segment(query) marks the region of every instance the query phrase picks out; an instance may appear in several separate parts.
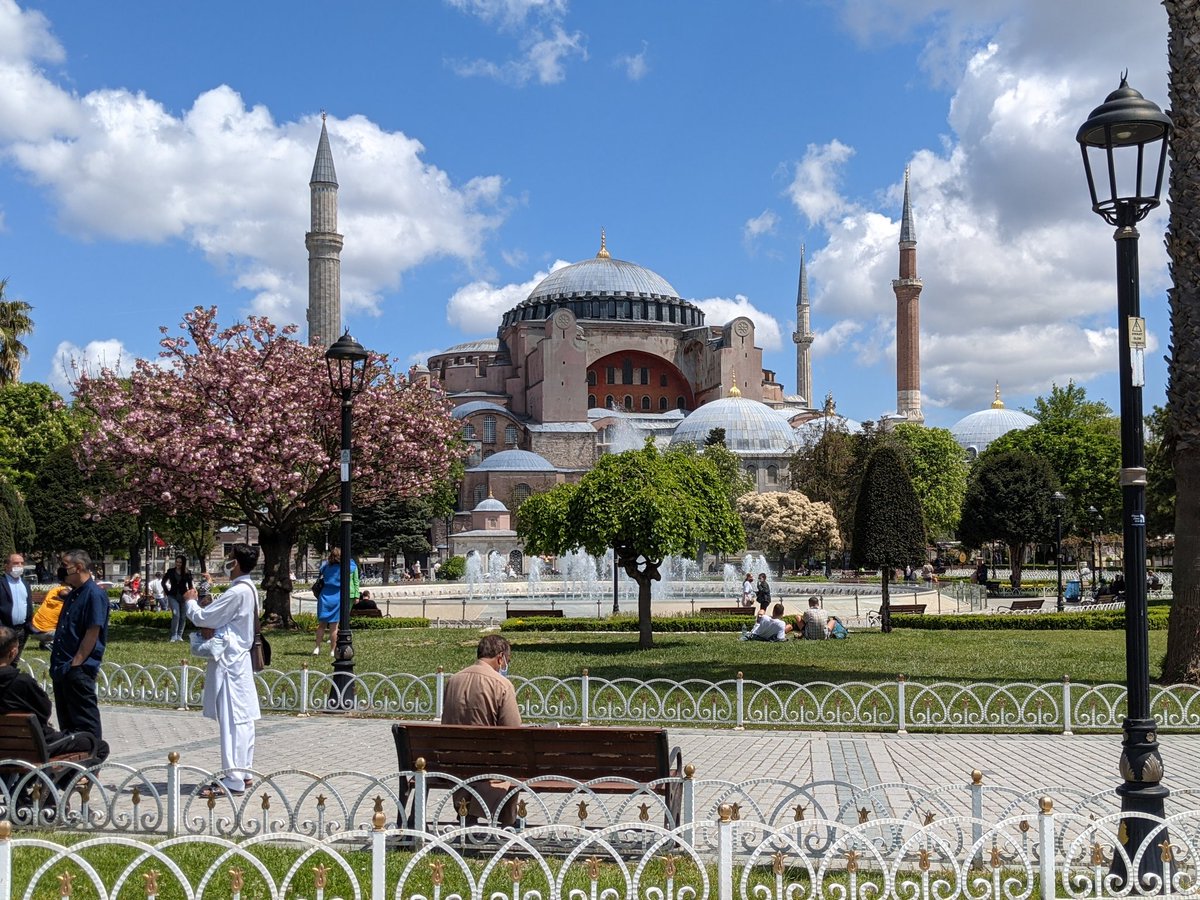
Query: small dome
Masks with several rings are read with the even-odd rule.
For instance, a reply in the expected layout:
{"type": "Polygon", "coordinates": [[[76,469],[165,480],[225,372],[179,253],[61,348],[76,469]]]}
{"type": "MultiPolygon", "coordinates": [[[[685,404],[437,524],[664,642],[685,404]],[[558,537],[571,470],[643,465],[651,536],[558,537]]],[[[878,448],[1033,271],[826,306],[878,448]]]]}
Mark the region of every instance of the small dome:
{"type": "Polygon", "coordinates": [[[1037,424],[1037,419],[1022,412],[1006,409],[1000,397],[1000,391],[998,383],[995,390],[995,398],[990,408],[973,413],[961,419],[950,428],[952,435],[968,454],[973,459],[999,437],[1013,430],[1022,430],[1037,424]]]}
{"type": "Polygon", "coordinates": [[[802,443],[809,439],[818,440],[827,427],[830,430],[843,430],[851,434],[857,434],[863,430],[860,422],[835,414],[829,417],[821,415],[795,426],[794,431],[798,442],[802,443]]]}
{"type": "Polygon", "coordinates": [[[472,472],[499,471],[534,472],[552,472],[557,471],[556,467],[543,457],[533,452],[517,449],[500,451],[484,459],[477,465],[468,470],[472,472]]]}
{"type": "Polygon", "coordinates": [[[706,403],[690,414],[677,427],[671,439],[672,447],[687,441],[701,447],[713,428],[724,428],[726,436],[726,447],[739,455],[770,456],[782,456],[792,453],[796,447],[794,432],[783,415],[760,402],[740,397],[740,391],[738,396],[731,396],[706,403]]]}
{"type": "Polygon", "coordinates": [[[473,511],[478,512],[484,511],[499,512],[508,512],[507,507],[501,501],[490,496],[477,504],[473,511]]]}
{"type": "Polygon", "coordinates": [[[500,342],[498,338],[488,338],[458,344],[433,354],[431,358],[439,357],[448,354],[481,353],[493,353],[499,351],[500,342]]]}

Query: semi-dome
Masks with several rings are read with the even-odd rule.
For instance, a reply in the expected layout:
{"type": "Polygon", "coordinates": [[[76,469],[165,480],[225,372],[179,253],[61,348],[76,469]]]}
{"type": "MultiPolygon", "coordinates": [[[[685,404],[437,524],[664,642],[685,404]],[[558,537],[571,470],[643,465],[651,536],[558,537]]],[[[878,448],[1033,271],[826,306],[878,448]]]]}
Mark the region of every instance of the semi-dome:
{"type": "Polygon", "coordinates": [[[497,452],[484,459],[477,465],[468,470],[472,472],[505,471],[527,472],[556,471],[556,467],[543,457],[530,451],[514,449],[497,452]]]}
{"type": "Polygon", "coordinates": [[[961,419],[950,428],[951,432],[956,441],[967,453],[969,457],[973,459],[999,437],[1013,430],[1022,430],[1038,423],[1037,419],[1022,412],[1006,409],[1000,396],[1000,389],[997,383],[995,390],[995,397],[990,408],[973,413],[961,419]]]}
{"type": "Polygon", "coordinates": [[[545,321],[558,309],[568,308],[578,320],[625,320],[679,324],[691,327],[703,325],[704,317],[700,309],[679,296],[675,288],[659,274],[641,265],[610,257],[602,231],[600,250],[595,257],[568,265],[553,272],[541,281],[523,302],[506,313],[502,320],[502,328],[526,320],[545,321]]]}
{"type": "Polygon", "coordinates": [[[687,442],[701,447],[713,428],[724,428],[727,449],[744,456],[782,456],[792,453],[796,447],[795,435],[787,420],[777,411],[760,402],[741,397],[739,391],[734,387],[730,396],[704,404],[687,416],[675,430],[670,443],[674,446],[687,442]]]}
{"type": "Polygon", "coordinates": [[[511,418],[515,418],[514,414],[506,408],[498,404],[488,401],[470,401],[460,405],[451,410],[451,417],[458,419],[481,412],[488,412],[497,413],[511,418]]]}
{"type": "Polygon", "coordinates": [[[489,496],[474,507],[474,512],[508,512],[507,507],[499,500],[489,496]]]}

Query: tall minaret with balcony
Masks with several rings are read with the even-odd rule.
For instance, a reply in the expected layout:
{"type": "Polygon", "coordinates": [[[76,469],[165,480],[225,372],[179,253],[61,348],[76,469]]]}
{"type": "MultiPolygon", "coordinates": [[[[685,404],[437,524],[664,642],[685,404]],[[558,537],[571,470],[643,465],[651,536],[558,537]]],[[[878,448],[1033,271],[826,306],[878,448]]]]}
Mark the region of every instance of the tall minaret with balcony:
{"type": "Polygon", "coordinates": [[[921,407],[920,375],[919,300],[923,285],[917,273],[916,242],[909,192],[909,172],[906,167],[905,176],[902,220],[899,243],[899,277],[892,282],[897,304],[897,329],[896,350],[897,372],[897,414],[912,422],[923,423],[924,419],[921,407]]]}
{"type": "Polygon", "coordinates": [[[322,127],[310,184],[311,208],[311,230],[306,234],[305,243],[309,253],[309,295],[307,317],[309,345],[327,347],[341,335],[340,280],[340,255],[343,245],[343,236],[337,232],[338,204],[337,200],[338,184],[325,123],[325,114],[322,112],[322,127]]]}
{"type": "Polygon", "coordinates": [[[791,337],[797,346],[796,353],[796,392],[811,409],[813,405],[813,387],[812,378],[811,347],[814,337],[811,330],[810,313],[805,256],[805,249],[802,244],[796,310],[796,329],[791,337]]]}

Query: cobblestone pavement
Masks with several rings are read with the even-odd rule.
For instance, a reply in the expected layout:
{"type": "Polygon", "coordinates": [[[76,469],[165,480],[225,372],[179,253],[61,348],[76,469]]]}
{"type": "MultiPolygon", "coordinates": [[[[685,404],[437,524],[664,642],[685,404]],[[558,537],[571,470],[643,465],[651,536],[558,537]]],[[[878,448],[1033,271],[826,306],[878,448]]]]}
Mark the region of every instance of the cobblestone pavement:
{"type": "MultiPolygon", "coordinates": [[[[901,783],[929,787],[969,784],[971,769],[982,770],[985,785],[1024,793],[1064,787],[1087,793],[1109,790],[1118,784],[1117,763],[1120,752],[1120,735],[1032,735],[880,734],[755,730],[742,731],[669,727],[670,743],[681,748],[684,761],[695,766],[697,779],[739,782],[768,777],[803,783],[834,779],[865,787],[878,784],[901,783]]],[[[293,769],[319,774],[350,770],[382,775],[395,772],[396,760],[388,720],[356,717],[270,715],[257,724],[256,769],[265,772],[293,769]]],[[[212,771],[220,766],[216,725],[197,712],[110,705],[102,708],[105,736],[113,750],[109,761],[137,768],[164,765],[168,751],[179,751],[182,764],[212,771]]],[[[1193,763],[1200,758],[1200,735],[1165,735],[1160,736],[1167,774],[1164,783],[1179,794],[1178,801],[1190,806],[1200,804],[1200,775],[1193,763]]]]}

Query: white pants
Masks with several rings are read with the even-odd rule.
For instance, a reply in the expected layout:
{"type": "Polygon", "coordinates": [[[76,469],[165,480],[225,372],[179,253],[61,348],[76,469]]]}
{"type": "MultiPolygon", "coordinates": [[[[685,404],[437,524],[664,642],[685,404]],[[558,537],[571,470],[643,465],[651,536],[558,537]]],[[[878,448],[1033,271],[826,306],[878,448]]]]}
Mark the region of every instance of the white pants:
{"type": "Polygon", "coordinates": [[[221,716],[218,721],[220,736],[222,769],[228,770],[221,780],[228,790],[240,792],[245,790],[244,779],[252,778],[255,738],[255,722],[234,723],[231,716],[221,716]]]}

